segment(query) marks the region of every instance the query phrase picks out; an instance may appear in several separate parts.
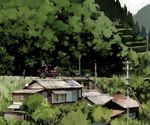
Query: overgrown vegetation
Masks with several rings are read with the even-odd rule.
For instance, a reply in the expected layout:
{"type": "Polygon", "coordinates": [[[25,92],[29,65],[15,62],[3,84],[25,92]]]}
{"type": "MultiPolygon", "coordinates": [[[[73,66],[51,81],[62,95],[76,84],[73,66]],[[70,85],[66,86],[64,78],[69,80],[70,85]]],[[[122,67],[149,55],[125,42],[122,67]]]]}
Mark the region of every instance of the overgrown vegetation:
{"type": "MultiPolygon", "coordinates": [[[[93,66],[96,59],[99,64],[103,59],[103,63],[107,63],[109,61],[115,63],[119,63],[122,61],[122,57],[117,54],[121,53],[125,46],[121,42],[121,40],[114,25],[109,18],[107,18],[103,12],[99,8],[98,4],[96,4],[94,0],[85,0],[81,1],[75,0],[41,0],[40,2],[37,0],[0,0],[0,51],[1,49],[0,57],[3,58],[0,63],[0,74],[14,74],[21,75],[24,69],[26,69],[26,74],[36,74],[36,70],[41,66],[42,59],[47,63],[56,66],[68,68],[73,66],[77,69],[78,60],[81,58],[82,63],[82,68],[93,69],[93,66]]],[[[116,71],[114,69],[116,65],[112,65],[107,69],[110,75],[115,72],[116,73],[121,70],[121,66],[118,67],[116,71]]],[[[101,68],[100,71],[107,73],[105,68],[101,68]]]]}
{"type": "Polygon", "coordinates": [[[73,104],[59,105],[52,105],[48,104],[48,103],[42,95],[35,94],[35,95],[30,96],[25,99],[21,108],[29,117],[30,115],[30,121],[6,121],[2,117],[0,120],[3,124],[4,125],[24,125],[29,124],[36,125],[40,124],[41,125],[71,125],[69,124],[76,125],[88,125],[96,123],[98,124],[111,122],[110,121],[111,115],[111,110],[106,109],[101,107],[93,106],[92,107],[87,104],[88,103],[83,100],[79,101],[73,104]],[[100,113],[103,112],[103,114],[100,113]]]}
{"type": "Polygon", "coordinates": [[[110,78],[102,77],[104,78],[98,78],[98,86],[100,86],[103,90],[106,93],[110,93],[112,95],[117,93],[121,93],[126,94],[126,91],[127,87],[129,87],[130,95],[131,97],[135,98],[135,95],[141,103],[142,103],[146,102],[145,103],[150,100],[150,86],[149,79],[144,79],[143,77],[137,76],[132,76],[128,82],[125,77],[112,76],[114,77],[110,78]],[[128,86],[127,85],[128,83],[128,86]]]}
{"type": "MultiPolygon", "coordinates": [[[[150,101],[150,88],[149,79],[150,71],[149,62],[150,64],[149,52],[146,52],[147,47],[146,42],[144,37],[137,37],[132,35],[133,21],[132,15],[128,12],[126,7],[121,8],[119,1],[112,0],[108,7],[108,0],[95,1],[99,4],[96,4],[94,0],[32,0],[0,0],[0,58],[1,56],[0,65],[0,75],[21,75],[24,70],[27,75],[36,75],[36,70],[40,67],[43,59],[48,64],[61,67],[60,71],[62,75],[69,76],[76,75],[78,68],[78,61],[81,60],[82,74],[94,75],[94,63],[97,62],[97,71],[99,76],[105,76],[104,78],[98,78],[98,85],[105,91],[103,92],[111,94],[118,93],[126,93],[126,87],[125,83],[130,82],[129,86],[130,96],[135,98],[135,95],[142,104],[143,102],[143,108],[140,109],[139,120],[129,120],[128,125],[148,125],[150,121],[150,101]],[[122,76],[123,70],[123,60],[130,60],[132,68],[130,80],[126,81],[122,76]],[[119,74],[120,76],[114,76],[111,78],[107,78],[106,76],[111,76],[114,74],[119,74]],[[120,22],[122,27],[119,30],[120,22]],[[109,8],[113,8],[113,14],[111,9],[109,8]],[[138,52],[144,52],[146,53],[136,53],[138,52]],[[97,5],[101,5],[101,8],[97,5]]],[[[0,125],[62,125],[92,125],[110,122],[111,125],[126,125],[126,119],[117,119],[110,121],[110,117],[111,111],[103,108],[94,106],[90,107],[83,101],[70,105],[58,105],[60,106],[49,105],[42,96],[33,95],[25,100],[22,107],[26,114],[31,116],[31,121],[19,121],[15,120],[7,121],[2,117],[0,117],[0,125]]],[[[0,115],[2,116],[3,112],[9,105],[12,101],[11,92],[24,86],[26,82],[30,82],[31,78],[11,77],[4,77],[0,77],[0,115]]]]}
{"type": "Polygon", "coordinates": [[[28,82],[33,78],[29,78],[29,77],[25,79],[22,77],[17,77],[13,76],[15,77],[11,76],[13,77],[9,76],[11,77],[5,76],[0,76],[0,112],[1,116],[4,110],[5,111],[7,107],[11,104],[12,100],[11,92],[13,92],[15,90],[23,88],[26,82],[28,82]]]}

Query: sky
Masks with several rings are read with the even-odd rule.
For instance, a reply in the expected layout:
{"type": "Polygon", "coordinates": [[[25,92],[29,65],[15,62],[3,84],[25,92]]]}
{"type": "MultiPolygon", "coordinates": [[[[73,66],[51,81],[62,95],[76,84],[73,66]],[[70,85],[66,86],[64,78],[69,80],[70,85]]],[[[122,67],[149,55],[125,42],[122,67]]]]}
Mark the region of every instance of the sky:
{"type": "Polygon", "coordinates": [[[122,6],[124,6],[125,3],[127,7],[130,12],[134,14],[133,15],[137,13],[140,9],[149,4],[150,4],[150,0],[119,0],[122,6]]]}

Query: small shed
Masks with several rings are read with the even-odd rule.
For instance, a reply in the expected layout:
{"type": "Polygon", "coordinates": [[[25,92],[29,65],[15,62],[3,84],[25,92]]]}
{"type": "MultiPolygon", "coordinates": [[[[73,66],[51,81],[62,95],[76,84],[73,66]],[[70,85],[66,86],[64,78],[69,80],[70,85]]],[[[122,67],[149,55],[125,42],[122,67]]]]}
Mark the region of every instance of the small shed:
{"type": "Polygon", "coordinates": [[[83,91],[82,96],[89,101],[89,103],[102,106],[104,105],[113,99],[113,97],[111,97],[111,96],[107,94],[103,94],[101,93],[97,90],[92,90],[94,91],[91,90],[89,91],[83,91]]]}
{"type": "Polygon", "coordinates": [[[112,96],[113,98],[111,101],[106,104],[105,103],[105,107],[106,107],[113,110],[113,115],[114,113],[113,117],[117,117],[117,115],[119,115],[123,113],[126,113],[128,108],[129,110],[129,117],[134,118],[138,117],[139,107],[140,107],[139,103],[135,100],[122,94],[116,94],[112,96]]]}

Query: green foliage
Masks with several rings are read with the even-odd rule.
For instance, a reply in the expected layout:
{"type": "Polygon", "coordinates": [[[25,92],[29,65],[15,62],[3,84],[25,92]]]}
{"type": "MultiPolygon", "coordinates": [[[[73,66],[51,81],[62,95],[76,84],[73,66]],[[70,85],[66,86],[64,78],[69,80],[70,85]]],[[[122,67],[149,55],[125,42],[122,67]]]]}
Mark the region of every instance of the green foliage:
{"type": "Polygon", "coordinates": [[[98,78],[98,86],[100,86],[105,92],[106,93],[114,94],[120,92],[121,93],[125,93],[125,87],[124,82],[122,78],[122,77],[113,76],[112,78],[105,78],[107,77],[98,78]]]}
{"type": "Polygon", "coordinates": [[[145,79],[139,76],[135,76],[133,77],[132,77],[130,81],[130,85],[133,91],[138,98],[141,102],[147,102],[150,98],[149,99],[150,96],[150,92],[149,94],[150,89],[150,85],[148,80],[143,80],[145,79]]]}
{"type": "Polygon", "coordinates": [[[150,101],[146,102],[148,103],[143,104],[141,108],[140,107],[140,112],[139,116],[140,120],[142,120],[146,122],[149,122],[150,124],[150,101]]]}
{"type": "Polygon", "coordinates": [[[100,7],[101,10],[104,11],[104,12],[106,15],[107,16],[113,21],[120,21],[122,25],[123,24],[126,25],[130,27],[133,27],[133,23],[134,25],[132,14],[129,12],[128,11],[126,6],[123,7],[122,8],[120,3],[119,0],[110,0],[112,1],[108,0],[96,0],[96,3],[98,3],[100,7]],[[111,7],[111,11],[110,9],[111,7]]]}
{"type": "Polygon", "coordinates": [[[150,124],[142,121],[134,120],[132,120],[132,119],[127,122],[126,120],[114,119],[116,120],[112,120],[111,123],[111,125],[117,125],[119,124],[124,125],[128,125],[126,124],[131,125],[148,125],[150,124]]]}
{"type": "Polygon", "coordinates": [[[150,74],[150,69],[149,71],[150,67],[149,69],[150,58],[150,54],[148,53],[139,53],[137,54],[132,54],[132,58],[134,63],[132,63],[133,71],[132,72],[137,75],[143,76],[144,77],[148,77],[150,74]]]}
{"type": "Polygon", "coordinates": [[[138,55],[135,51],[131,50],[130,51],[128,55],[128,56],[132,61],[134,65],[135,66],[139,65],[138,55]]]}
{"type": "Polygon", "coordinates": [[[87,120],[85,115],[79,110],[81,109],[76,110],[78,111],[72,111],[67,114],[67,116],[64,116],[61,121],[61,124],[64,125],[71,125],[69,124],[76,125],[89,125],[89,124],[88,120],[87,120]]]}
{"type": "Polygon", "coordinates": [[[21,125],[30,125],[32,124],[28,121],[24,121],[26,120],[22,121],[21,125]]]}
{"type": "Polygon", "coordinates": [[[43,124],[53,124],[57,123],[58,119],[59,120],[58,116],[60,115],[59,111],[56,107],[52,106],[51,106],[47,103],[43,103],[39,105],[38,106],[32,114],[32,118],[36,121],[35,122],[39,123],[37,122],[41,122],[43,124]]]}
{"type": "Polygon", "coordinates": [[[111,115],[111,111],[110,110],[99,107],[92,106],[92,107],[88,105],[88,103],[84,100],[78,101],[75,103],[74,104],[60,105],[57,106],[48,104],[48,102],[44,101],[43,101],[44,97],[41,97],[39,95],[34,95],[32,96],[27,97],[23,103],[23,107],[22,109],[27,112],[31,117],[31,123],[35,124],[48,125],[52,124],[55,125],[59,124],[66,125],[71,125],[69,124],[77,125],[75,124],[84,125],[89,125],[90,123],[97,122],[99,123],[104,122],[108,123],[110,120],[111,115]],[[32,107],[29,111],[29,108],[25,109],[26,106],[30,107],[34,106],[34,110],[32,107]],[[37,101],[37,100],[41,100],[42,101],[37,101]],[[35,96],[36,96],[36,100],[35,97],[35,96]],[[29,113],[30,110],[30,114],[29,113]],[[99,115],[100,114],[102,115],[99,115]]]}
{"type": "MultiPolygon", "coordinates": [[[[16,120],[17,119],[9,120],[9,121],[8,120],[6,125],[31,125],[31,123],[28,121],[23,120],[21,121],[21,120],[16,120]]],[[[3,124],[2,124],[3,125],[3,124]]],[[[4,125],[5,125],[5,124],[4,125]]]]}
{"type": "Polygon", "coordinates": [[[0,50],[2,50],[0,57],[5,57],[1,61],[0,70],[0,74],[19,73],[25,69],[36,70],[42,59],[49,63],[52,62],[56,62],[59,60],[60,65],[65,65],[67,61],[70,65],[74,65],[74,61],[77,61],[79,57],[84,57],[88,58],[91,54],[95,53],[95,56],[90,60],[96,60],[94,59],[100,56],[108,56],[113,53],[112,50],[112,44],[116,44],[121,48],[121,40],[117,34],[117,31],[112,22],[99,10],[99,6],[92,0],[75,1],[67,0],[62,1],[58,0],[57,1],[51,0],[42,0],[38,3],[37,0],[32,0],[28,1],[24,0],[11,0],[3,3],[0,7],[0,43],[0,50]]]}
{"type": "Polygon", "coordinates": [[[7,125],[6,122],[3,117],[0,117],[0,124],[3,125],[7,125]]]}
{"type": "MultiPolygon", "coordinates": [[[[139,100],[141,102],[146,102],[150,99],[150,95],[149,90],[150,92],[150,87],[149,80],[144,80],[144,78],[139,76],[133,75],[132,74],[132,78],[131,76],[129,82],[130,96],[134,98],[135,98],[135,95],[139,100]]],[[[124,79],[126,78],[114,76],[112,78],[108,78],[102,77],[104,78],[98,78],[98,82],[97,85],[102,88],[105,93],[108,93],[112,95],[112,94],[121,93],[126,94],[126,85],[125,85],[127,81],[127,80],[124,79]]]]}
{"type": "Polygon", "coordinates": [[[0,53],[1,51],[0,56],[1,60],[0,61],[0,68],[1,74],[4,74],[2,75],[7,74],[11,74],[11,72],[13,69],[13,67],[12,67],[14,59],[13,56],[9,55],[9,54],[6,49],[5,47],[1,46],[1,43],[0,45],[0,53]]]}
{"type": "MultiPolygon", "coordinates": [[[[40,94],[36,94],[29,96],[23,101],[23,106],[22,104],[21,108],[24,112],[25,110],[27,114],[31,114],[31,113],[35,112],[36,109],[43,104],[44,107],[45,106],[46,106],[48,105],[44,105],[44,104],[48,104],[47,103],[44,97],[40,94]]],[[[38,113],[38,110],[37,111],[38,113]]]]}
{"type": "Polygon", "coordinates": [[[25,79],[21,77],[17,77],[13,76],[14,77],[8,76],[0,76],[0,82],[1,80],[0,85],[0,114],[5,111],[5,110],[10,104],[12,100],[11,92],[16,91],[14,90],[21,89],[25,84],[25,83],[30,81],[31,79],[32,78],[27,78],[25,79]]]}
{"type": "Polygon", "coordinates": [[[94,119],[94,121],[98,123],[102,123],[106,124],[110,122],[111,118],[112,111],[101,107],[96,107],[93,112],[92,115],[94,119]]]}
{"type": "Polygon", "coordinates": [[[13,120],[9,120],[7,124],[10,125],[21,125],[21,121],[14,119],[13,120]]]}

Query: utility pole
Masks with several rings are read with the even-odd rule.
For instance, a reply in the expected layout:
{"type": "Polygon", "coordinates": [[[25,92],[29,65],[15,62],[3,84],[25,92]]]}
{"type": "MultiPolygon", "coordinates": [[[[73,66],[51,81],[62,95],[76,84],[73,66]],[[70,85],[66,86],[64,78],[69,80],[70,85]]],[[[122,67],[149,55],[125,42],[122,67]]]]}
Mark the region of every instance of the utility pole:
{"type": "MultiPolygon", "coordinates": [[[[126,91],[126,95],[128,101],[129,98],[129,88],[128,90],[129,84],[129,77],[130,79],[129,74],[130,68],[129,64],[132,62],[127,61],[125,62],[126,66],[126,70],[125,68],[126,72],[126,79],[127,83],[125,83],[127,88],[126,91]]],[[[129,108],[127,104],[127,115],[126,113],[127,117],[127,125],[128,125],[129,115],[129,108]]]]}
{"type": "Polygon", "coordinates": [[[81,57],[79,57],[79,75],[81,78],[81,57]]]}
{"type": "Polygon", "coordinates": [[[129,66],[130,62],[128,61],[126,61],[126,79],[129,80],[129,70],[130,70],[129,66]]]}
{"type": "Polygon", "coordinates": [[[95,59],[95,84],[97,84],[97,63],[95,59]]]}

